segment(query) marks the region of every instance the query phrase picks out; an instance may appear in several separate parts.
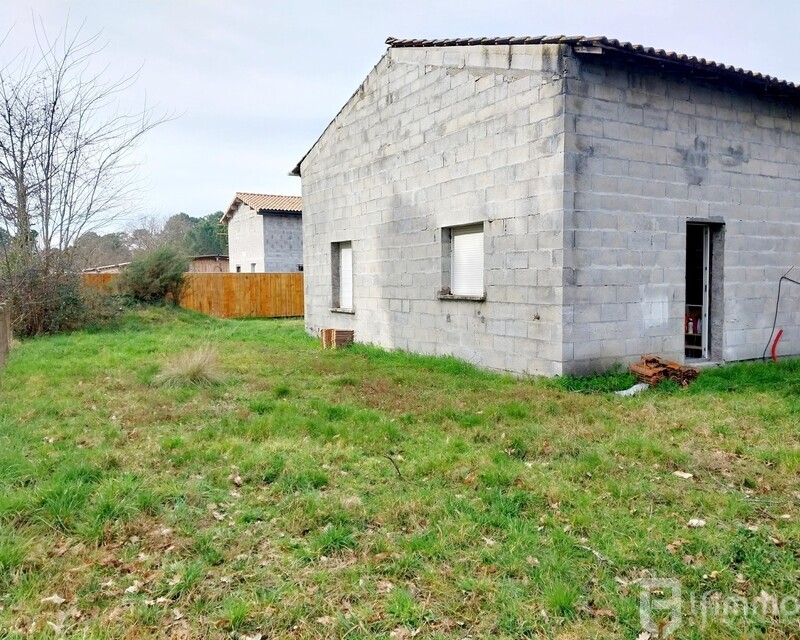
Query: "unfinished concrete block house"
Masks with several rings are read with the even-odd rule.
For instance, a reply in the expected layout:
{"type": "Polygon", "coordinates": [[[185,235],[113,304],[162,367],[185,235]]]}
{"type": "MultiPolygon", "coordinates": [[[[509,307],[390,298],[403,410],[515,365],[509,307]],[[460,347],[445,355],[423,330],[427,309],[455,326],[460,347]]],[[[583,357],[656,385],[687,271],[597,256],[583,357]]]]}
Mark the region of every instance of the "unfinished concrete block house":
{"type": "MultiPolygon", "coordinates": [[[[448,40],[387,40],[388,50],[293,172],[303,177],[306,326],[312,334],[325,327],[354,329],[356,341],[430,354],[452,354],[486,368],[551,375],[592,371],[652,353],[676,360],[728,361],[760,357],[771,335],[779,278],[800,261],[800,87],[771,77],[705,60],[598,37],[544,37],[448,40]]],[[[799,293],[786,286],[777,325],[785,331],[778,353],[800,353],[799,293]]]]}
{"type": "Polygon", "coordinates": [[[229,268],[231,272],[273,273],[302,271],[303,258],[302,229],[302,197],[292,196],[237,192],[219,221],[228,226],[229,268]]]}

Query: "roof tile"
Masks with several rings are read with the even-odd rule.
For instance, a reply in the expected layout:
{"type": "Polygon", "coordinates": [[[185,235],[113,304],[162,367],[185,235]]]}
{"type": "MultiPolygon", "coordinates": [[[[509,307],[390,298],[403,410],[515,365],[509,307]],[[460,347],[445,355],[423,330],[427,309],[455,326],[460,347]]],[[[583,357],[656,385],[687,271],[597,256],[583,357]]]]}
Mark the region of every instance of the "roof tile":
{"type": "Polygon", "coordinates": [[[238,202],[242,202],[257,212],[264,211],[273,211],[297,213],[302,213],[302,197],[296,196],[261,194],[245,192],[237,192],[223,216],[220,222],[225,223],[232,214],[238,202]]]}

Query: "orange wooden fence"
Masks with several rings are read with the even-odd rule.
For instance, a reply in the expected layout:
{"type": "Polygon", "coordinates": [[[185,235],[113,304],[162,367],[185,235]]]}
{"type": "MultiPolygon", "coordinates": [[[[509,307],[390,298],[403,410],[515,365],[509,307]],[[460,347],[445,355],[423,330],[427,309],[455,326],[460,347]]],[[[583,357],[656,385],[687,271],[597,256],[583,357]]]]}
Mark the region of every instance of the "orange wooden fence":
{"type": "MultiPolygon", "coordinates": [[[[178,302],[181,307],[218,317],[229,318],[260,317],[291,317],[304,315],[303,282],[303,273],[187,273],[185,287],[178,302]]],[[[84,284],[103,291],[114,292],[117,274],[99,274],[87,273],[82,275],[84,284]]]]}

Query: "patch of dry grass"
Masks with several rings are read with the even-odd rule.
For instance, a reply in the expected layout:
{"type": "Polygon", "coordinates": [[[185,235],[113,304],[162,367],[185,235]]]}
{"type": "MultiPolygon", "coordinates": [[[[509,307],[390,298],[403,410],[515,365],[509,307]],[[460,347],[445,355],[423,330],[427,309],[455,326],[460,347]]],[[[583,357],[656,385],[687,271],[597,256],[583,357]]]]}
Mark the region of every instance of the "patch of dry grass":
{"type": "Polygon", "coordinates": [[[205,346],[183,352],[173,357],[155,377],[154,381],[157,385],[167,387],[176,387],[185,385],[204,386],[212,386],[222,384],[225,379],[220,365],[218,349],[209,346],[205,346]]]}

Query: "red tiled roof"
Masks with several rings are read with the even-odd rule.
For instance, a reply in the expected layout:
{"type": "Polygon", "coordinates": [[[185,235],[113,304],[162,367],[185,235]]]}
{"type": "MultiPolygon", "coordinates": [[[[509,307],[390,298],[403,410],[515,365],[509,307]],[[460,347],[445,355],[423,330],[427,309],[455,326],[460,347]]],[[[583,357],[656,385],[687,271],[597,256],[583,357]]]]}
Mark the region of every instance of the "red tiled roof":
{"type": "Polygon", "coordinates": [[[302,197],[298,196],[276,195],[251,193],[245,192],[237,192],[221,219],[220,223],[226,223],[232,214],[235,208],[240,202],[245,204],[257,212],[266,211],[273,211],[295,213],[302,213],[302,197]]]}

